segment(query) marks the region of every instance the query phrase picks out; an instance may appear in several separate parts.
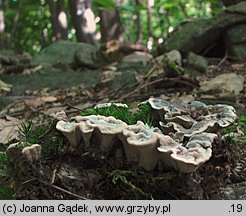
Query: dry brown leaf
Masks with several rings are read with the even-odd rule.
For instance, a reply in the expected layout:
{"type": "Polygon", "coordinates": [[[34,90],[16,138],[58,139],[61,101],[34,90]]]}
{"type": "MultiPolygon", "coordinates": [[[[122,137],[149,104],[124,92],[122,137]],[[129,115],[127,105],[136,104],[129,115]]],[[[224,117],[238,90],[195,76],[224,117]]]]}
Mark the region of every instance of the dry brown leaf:
{"type": "Polygon", "coordinates": [[[11,91],[12,85],[6,83],[1,80],[0,81],[0,92],[3,91],[7,91],[7,92],[11,91]]]}
{"type": "Polygon", "coordinates": [[[24,101],[27,106],[32,108],[35,109],[45,104],[46,102],[44,101],[40,98],[37,98],[33,99],[25,99],[24,101]]]}
{"type": "Polygon", "coordinates": [[[46,104],[47,103],[49,103],[57,101],[57,98],[53,96],[41,96],[43,97],[39,97],[32,99],[25,99],[24,101],[27,106],[32,108],[35,109],[46,104]]]}
{"type": "Polygon", "coordinates": [[[5,144],[12,140],[19,140],[19,129],[21,122],[19,119],[9,116],[6,116],[6,119],[0,119],[0,142],[1,144],[5,144]]]}
{"type": "Polygon", "coordinates": [[[43,96],[39,98],[45,102],[51,103],[52,102],[56,102],[57,101],[57,97],[53,96],[43,96]]]}
{"type": "Polygon", "coordinates": [[[106,43],[106,53],[112,53],[117,51],[118,49],[119,51],[120,45],[120,41],[116,40],[112,40],[106,43]]]}

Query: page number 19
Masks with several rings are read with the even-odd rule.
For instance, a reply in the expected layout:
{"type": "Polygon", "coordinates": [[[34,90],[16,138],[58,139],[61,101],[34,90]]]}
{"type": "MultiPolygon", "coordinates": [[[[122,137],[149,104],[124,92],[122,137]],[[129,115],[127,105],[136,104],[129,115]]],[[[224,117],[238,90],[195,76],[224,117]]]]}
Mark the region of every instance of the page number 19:
{"type": "Polygon", "coordinates": [[[243,209],[242,204],[232,204],[231,206],[231,210],[228,212],[242,212],[243,209]]]}

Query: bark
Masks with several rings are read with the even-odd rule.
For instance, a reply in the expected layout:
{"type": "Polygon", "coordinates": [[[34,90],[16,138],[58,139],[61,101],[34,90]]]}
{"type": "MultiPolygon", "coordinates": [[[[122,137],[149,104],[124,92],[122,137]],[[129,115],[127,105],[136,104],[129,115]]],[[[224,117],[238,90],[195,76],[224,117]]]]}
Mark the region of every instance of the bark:
{"type": "Polygon", "coordinates": [[[112,9],[112,11],[105,11],[101,10],[99,11],[100,21],[100,30],[102,38],[102,42],[106,43],[112,40],[121,40],[123,35],[123,30],[121,26],[119,11],[116,7],[115,9],[112,9]]]}
{"type": "Polygon", "coordinates": [[[0,49],[3,49],[4,47],[3,36],[5,28],[4,15],[4,5],[5,1],[4,0],[0,0],[0,49]]]}
{"type": "Polygon", "coordinates": [[[58,0],[57,3],[57,14],[55,15],[57,15],[56,19],[57,17],[58,26],[58,30],[60,34],[61,39],[66,40],[67,40],[68,36],[68,30],[67,19],[66,14],[63,7],[64,5],[64,1],[62,0],[58,0]]]}
{"type": "Polygon", "coordinates": [[[222,0],[222,3],[226,6],[228,7],[229,6],[240,3],[241,2],[246,0],[222,0]]]}
{"type": "Polygon", "coordinates": [[[152,13],[152,9],[150,5],[150,0],[147,0],[147,25],[148,37],[151,38],[153,37],[152,28],[152,18],[151,20],[152,13]]]}
{"type": "Polygon", "coordinates": [[[95,25],[94,15],[91,8],[91,0],[69,0],[69,7],[71,15],[73,25],[76,31],[76,33],[77,41],[82,42],[93,44],[95,43],[94,36],[96,23],[95,25]]]}
{"type": "Polygon", "coordinates": [[[181,10],[184,15],[185,18],[187,19],[191,18],[190,17],[187,12],[184,4],[183,3],[179,3],[178,6],[180,10],[181,10]]]}
{"type": "Polygon", "coordinates": [[[18,6],[18,8],[15,15],[12,29],[11,34],[12,39],[15,35],[16,30],[18,25],[20,14],[23,4],[23,1],[19,1],[18,6]]]}
{"type": "MultiPolygon", "coordinates": [[[[141,15],[139,9],[136,13],[137,18],[136,20],[137,32],[137,36],[136,43],[139,44],[141,43],[143,36],[141,22],[141,15]]],[[[140,0],[135,0],[136,7],[137,6],[141,6],[141,4],[140,0]]]]}
{"type": "Polygon", "coordinates": [[[54,1],[55,0],[47,0],[47,2],[49,6],[51,14],[51,21],[53,30],[53,34],[54,40],[62,40],[60,39],[66,40],[68,36],[67,24],[67,20],[66,15],[63,9],[63,0],[58,0],[57,2],[57,6],[54,1]]]}

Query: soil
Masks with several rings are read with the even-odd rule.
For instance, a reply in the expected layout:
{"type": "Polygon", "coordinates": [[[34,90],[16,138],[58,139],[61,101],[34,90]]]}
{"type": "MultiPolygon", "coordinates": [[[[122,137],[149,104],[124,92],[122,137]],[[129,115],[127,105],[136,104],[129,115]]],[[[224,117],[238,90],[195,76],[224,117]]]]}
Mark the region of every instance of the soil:
{"type": "MultiPolygon", "coordinates": [[[[239,135],[232,138],[223,134],[219,134],[218,138],[213,145],[213,154],[211,159],[200,167],[192,174],[184,174],[161,167],[149,172],[143,170],[132,164],[128,163],[121,148],[107,155],[87,150],[68,152],[64,149],[50,152],[38,162],[34,164],[23,163],[19,169],[15,164],[14,177],[7,180],[12,182],[16,191],[15,199],[142,199],[176,199],[182,200],[193,199],[226,199],[220,190],[234,184],[246,181],[246,148],[240,141],[245,138],[239,135]]],[[[245,115],[245,90],[235,97],[221,97],[217,94],[205,95],[196,91],[199,81],[222,73],[233,72],[246,76],[246,64],[240,64],[216,59],[211,61],[209,72],[199,77],[184,76],[172,78],[157,77],[134,87],[137,91],[128,91],[127,87],[119,86],[118,90],[112,90],[108,88],[94,89],[87,89],[82,85],[71,88],[42,89],[35,91],[25,91],[22,95],[23,99],[4,108],[1,112],[2,118],[7,114],[25,121],[31,120],[36,127],[41,127],[48,124],[53,120],[50,113],[64,109],[69,116],[78,115],[80,111],[99,103],[109,101],[126,101],[132,104],[136,104],[152,96],[161,97],[169,101],[175,98],[193,97],[195,99],[215,104],[221,102],[234,105],[239,115],[245,115]],[[44,103],[39,106],[25,105],[23,109],[18,109],[26,98],[33,99],[42,95],[56,97],[56,101],[44,103]],[[11,113],[10,108],[16,111],[11,113]]],[[[39,140],[41,145],[53,139],[54,135],[59,136],[64,144],[68,144],[66,138],[56,131],[53,124],[46,134],[42,135],[39,140]]]]}

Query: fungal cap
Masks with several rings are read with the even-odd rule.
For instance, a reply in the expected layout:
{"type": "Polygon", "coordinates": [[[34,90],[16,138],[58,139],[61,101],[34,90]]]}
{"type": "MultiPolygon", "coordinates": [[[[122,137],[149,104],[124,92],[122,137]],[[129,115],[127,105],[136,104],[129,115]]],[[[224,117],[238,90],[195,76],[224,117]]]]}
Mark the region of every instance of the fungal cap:
{"type": "Polygon", "coordinates": [[[39,160],[39,159],[41,155],[41,146],[38,144],[33,144],[33,145],[23,148],[22,153],[23,156],[27,161],[32,162],[39,160]]]}
{"type": "Polygon", "coordinates": [[[71,122],[66,122],[62,120],[60,120],[56,125],[56,129],[61,132],[66,136],[70,143],[71,143],[72,147],[76,147],[80,142],[82,137],[81,138],[81,133],[79,133],[78,129],[79,123],[71,122]]]}

